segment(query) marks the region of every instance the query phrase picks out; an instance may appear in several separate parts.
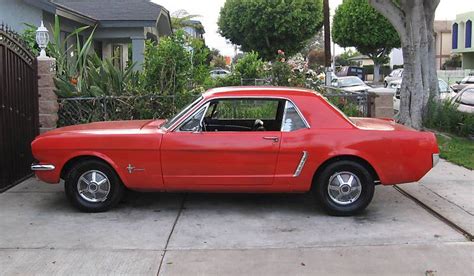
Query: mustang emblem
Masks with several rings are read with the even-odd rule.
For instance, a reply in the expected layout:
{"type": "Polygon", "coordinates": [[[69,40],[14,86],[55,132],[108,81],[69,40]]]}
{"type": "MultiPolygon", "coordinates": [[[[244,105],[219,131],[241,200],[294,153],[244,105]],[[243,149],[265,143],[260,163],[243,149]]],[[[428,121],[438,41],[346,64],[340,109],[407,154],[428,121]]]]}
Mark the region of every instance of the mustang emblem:
{"type": "Polygon", "coordinates": [[[125,168],[128,170],[129,174],[131,174],[136,171],[144,171],[144,169],[139,169],[135,167],[131,164],[130,164],[125,168]]]}

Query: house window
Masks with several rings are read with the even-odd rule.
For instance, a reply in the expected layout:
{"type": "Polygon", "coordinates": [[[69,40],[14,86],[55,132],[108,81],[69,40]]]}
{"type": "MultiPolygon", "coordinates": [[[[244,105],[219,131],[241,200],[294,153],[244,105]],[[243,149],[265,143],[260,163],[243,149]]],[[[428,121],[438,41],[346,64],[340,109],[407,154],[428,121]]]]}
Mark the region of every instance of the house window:
{"type": "Polygon", "coordinates": [[[465,37],[465,46],[466,48],[470,48],[472,44],[471,42],[472,38],[472,22],[473,21],[469,20],[466,22],[465,37]]]}
{"type": "Polygon", "coordinates": [[[452,49],[457,49],[458,47],[458,24],[456,23],[454,23],[452,29],[452,49]]]}

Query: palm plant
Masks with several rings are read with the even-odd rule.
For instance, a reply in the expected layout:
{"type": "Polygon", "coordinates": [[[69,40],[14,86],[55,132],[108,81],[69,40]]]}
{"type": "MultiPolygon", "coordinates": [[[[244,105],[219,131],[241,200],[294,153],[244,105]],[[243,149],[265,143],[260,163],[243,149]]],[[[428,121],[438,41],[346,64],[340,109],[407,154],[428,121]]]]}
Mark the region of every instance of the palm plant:
{"type": "Polygon", "coordinates": [[[173,30],[177,30],[186,28],[187,27],[200,28],[204,28],[202,25],[198,26],[191,21],[197,17],[200,17],[200,15],[190,14],[187,11],[183,10],[179,10],[174,13],[173,14],[171,18],[171,23],[173,30]]]}

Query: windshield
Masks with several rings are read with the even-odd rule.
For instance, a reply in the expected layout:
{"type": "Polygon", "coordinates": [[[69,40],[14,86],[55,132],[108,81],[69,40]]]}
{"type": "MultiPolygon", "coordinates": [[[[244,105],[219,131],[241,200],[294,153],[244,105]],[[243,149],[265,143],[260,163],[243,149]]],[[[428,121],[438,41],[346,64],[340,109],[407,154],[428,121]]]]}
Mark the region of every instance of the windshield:
{"type": "Polygon", "coordinates": [[[162,127],[166,129],[167,129],[170,127],[177,121],[185,114],[199,103],[203,98],[203,96],[199,96],[199,97],[183,109],[170,119],[166,121],[166,122],[162,127]]]}
{"type": "Polygon", "coordinates": [[[465,91],[460,96],[458,100],[459,103],[466,105],[474,106],[474,89],[469,89],[465,91]]]}
{"type": "Polygon", "coordinates": [[[342,78],[338,79],[339,87],[348,87],[352,86],[365,85],[365,83],[360,79],[356,77],[353,77],[349,78],[342,78]]]}

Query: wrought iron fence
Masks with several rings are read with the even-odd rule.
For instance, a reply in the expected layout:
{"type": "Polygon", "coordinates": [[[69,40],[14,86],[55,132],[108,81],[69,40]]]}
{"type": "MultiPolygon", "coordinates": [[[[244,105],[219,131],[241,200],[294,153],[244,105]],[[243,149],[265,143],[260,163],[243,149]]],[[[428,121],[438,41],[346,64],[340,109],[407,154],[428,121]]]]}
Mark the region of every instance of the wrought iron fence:
{"type": "Polygon", "coordinates": [[[367,93],[358,93],[336,92],[331,92],[321,94],[328,99],[331,103],[337,107],[342,111],[348,116],[355,117],[371,117],[372,96],[367,93]]]}
{"type": "Polygon", "coordinates": [[[162,118],[169,118],[187,104],[198,96],[195,94],[181,94],[170,96],[152,95],[130,96],[110,96],[98,97],[76,98],[63,98],[59,99],[58,126],[66,126],[101,121],[132,120],[162,118]]]}

